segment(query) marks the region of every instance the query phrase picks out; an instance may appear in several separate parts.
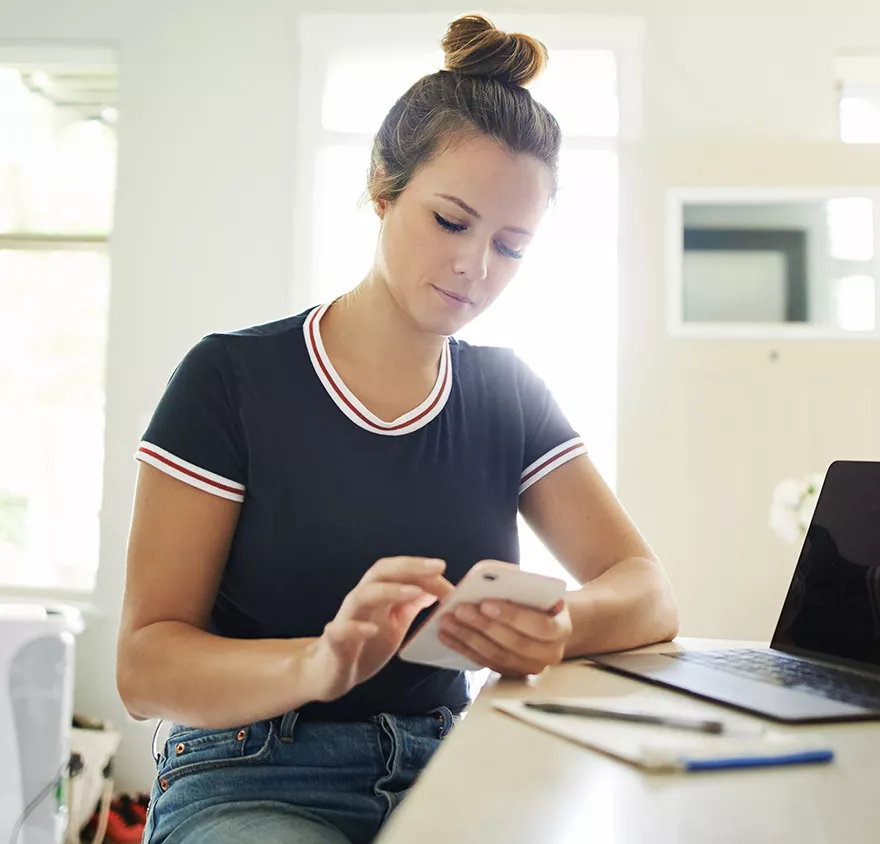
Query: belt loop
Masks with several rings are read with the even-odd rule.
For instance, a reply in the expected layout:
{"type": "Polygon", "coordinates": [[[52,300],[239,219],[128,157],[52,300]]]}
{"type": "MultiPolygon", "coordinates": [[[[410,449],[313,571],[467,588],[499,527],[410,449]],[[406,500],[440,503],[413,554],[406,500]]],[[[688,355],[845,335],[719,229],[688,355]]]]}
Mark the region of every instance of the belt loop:
{"type": "Polygon", "coordinates": [[[279,737],[282,742],[293,742],[294,728],[298,718],[299,714],[298,710],[290,710],[282,716],[279,732],[279,737]]]}
{"type": "Polygon", "coordinates": [[[160,749],[158,738],[160,730],[165,722],[163,719],[159,719],[156,725],[151,742],[151,751],[155,764],[159,766],[163,753],[163,749],[160,749]]]}

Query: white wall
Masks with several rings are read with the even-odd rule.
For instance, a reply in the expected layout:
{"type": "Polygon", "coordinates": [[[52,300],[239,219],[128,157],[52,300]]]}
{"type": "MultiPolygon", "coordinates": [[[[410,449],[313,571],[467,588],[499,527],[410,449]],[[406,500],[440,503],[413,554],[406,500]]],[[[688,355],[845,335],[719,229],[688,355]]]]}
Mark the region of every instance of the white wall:
{"type": "MultiPolygon", "coordinates": [[[[123,578],[123,562],[134,475],[132,452],[167,376],[185,349],[207,331],[270,319],[306,304],[307,279],[290,279],[296,79],[294,30],[297,11],[320,8],[287,0],[160,0],[148,4],[124,0],[0,0],[0,41],[110,42],[120,50],[121,111],[117,215],[112,247],[113,267],[101,569],[94,601],[100,614],[80,640],[77,703],[81,710],[126,724],[113,682],[114,642],[123,578]]],[[[785,0],[743,0],[736,4],[706,0],[544,0],[539,11],[644,15],[648,20],[644,107],[646,143],[713,137],[830,139],[835,133],[833,58],[837,50],[880,49],[880,6],[867,0],[814,0],[794,6],[785,0]]],[[[145,787],[150,778],[147,727],[128,724],[117,771],[120,787],[145,787]]],[[[332,10],[412,11],[410,3],[336,1],[332,10]]],[[[620,489],[634,495],[636,515],[649,515],[650,498],[638,495],[638,473],[627,465],[620,489]]],[[[628,299],[649,277],[629,279],[628,299]]],[[[622,430],[629,438],[637,426],[622,418],[622,430]]],[[[530,3],[508,2],[504,9],[531,9],[530,3]]],[[[446,4],[423,2],[424,10],[446,10],[446,4]]],[[[621,408],[628,414],[633,405],[622,395],[621,408]]],[[[621,437],[622,451],[632,443],[621,437]]]]}

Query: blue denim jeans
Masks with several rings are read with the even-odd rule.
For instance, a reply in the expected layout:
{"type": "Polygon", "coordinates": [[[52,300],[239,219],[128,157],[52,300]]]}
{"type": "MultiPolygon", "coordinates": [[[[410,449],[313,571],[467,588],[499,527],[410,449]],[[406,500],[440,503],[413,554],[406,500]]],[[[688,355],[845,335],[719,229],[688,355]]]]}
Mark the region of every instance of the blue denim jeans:
{"type": "Polygon", "coordinates": [[[377,715],[363,722],[337,723],[299,720],[295,711],[276,719],[256,723],[240,729],[209,730],[174,725],[159,757],[143,843],[149,844],[366,844],[374,839],[385,820],[399,804],[456,720],[449,708],[441,707],[424,716],[377,715]]]}

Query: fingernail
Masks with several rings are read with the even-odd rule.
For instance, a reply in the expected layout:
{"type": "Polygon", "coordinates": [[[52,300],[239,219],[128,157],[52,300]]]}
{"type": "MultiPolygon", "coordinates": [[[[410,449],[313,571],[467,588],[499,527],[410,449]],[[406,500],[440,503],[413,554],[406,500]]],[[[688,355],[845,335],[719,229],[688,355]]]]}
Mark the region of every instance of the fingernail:
{"type": "Polygon", "coordinates": [[[488,603],[484,603],[481,607],[482,612],[486,615],[493,618],[497,618],[501,613],[501,611],[497,604],[488,603]]]}
{"type": "Polygon", "coordinates": [[[446,565],[445,561],[438,559],[429,559],[422,561],[422,565],[423,569],[430,571],[438,570],[442,570],[446,565]]]}
{"type": "Polygon", "coordinates": [[[411,597],[413,598],[419,596],[422,592],[421,588],[417,586],[411,585],[405,585],[401,587],[400,593],[407,598],[411,597]]]}

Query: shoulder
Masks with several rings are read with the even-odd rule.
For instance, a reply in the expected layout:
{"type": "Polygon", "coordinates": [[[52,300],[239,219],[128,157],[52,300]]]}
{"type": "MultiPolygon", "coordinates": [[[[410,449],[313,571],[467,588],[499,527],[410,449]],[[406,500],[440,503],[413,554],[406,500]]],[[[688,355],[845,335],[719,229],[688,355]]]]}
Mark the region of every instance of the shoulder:
{"type": "Polygon", "coordinates": [[[214,332],[202,338],[187,354],[182,365],[209,367],[224,371],[236,371],[242,364],[257,363],[264,365],[268,360],[289,361],[297,348],[305,349],[303,332],[306,319],[312,308],[300,314],[270,322],[222,332],[214,332]]]}
{"type": "Polygon", "coordinates": [[[289,373],[291,366],[296,370],[298,358],[297,350],[301,350],[303,359],[306,355],[303,329],[308,312],[272,322],[224,332],[215,332],[205,336],[189,349],[172,374],[169,385],[176,385],[179,390],[198,384],[203,394],[209,394],[211,386],[232,396],[237,392],[237,384],[243,381],[258,381],[264,378],[289,373]]]}
{"type": "Polygon", "coordinates": [[[514,374],[521,362],[512,348],[480,345],[473,344],[454,338],[450,338],[450,344],[453,354],[462,367],[487,373],[496,374],[514,374]]]}
{"type": "Polygon", "coordinates": [[[512,348],[506,347],[477,345],[452,338],[451,345],[455,361],[459,367],[459,375],[464,379],[473,379],[483,382],[491,382],[496,388],[503,385],[517,394],[528,388],[531,378],[535,377],[529,367],[516,353],[512,348]]]}
{"type": "Polygon", "coordinates": [[[274,321],[225,332],[215,332],[202,339],[202,343],[207,343],[213,347],[219,348],[240,350],[270,346],[302,338],[307,317],[313,309],[311,308],[299,314],[274,321]]]}

